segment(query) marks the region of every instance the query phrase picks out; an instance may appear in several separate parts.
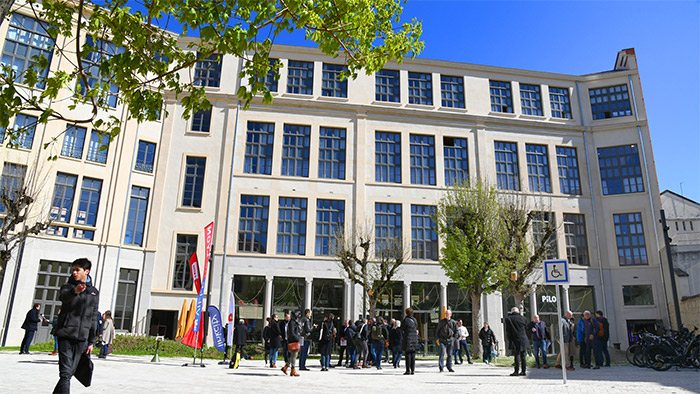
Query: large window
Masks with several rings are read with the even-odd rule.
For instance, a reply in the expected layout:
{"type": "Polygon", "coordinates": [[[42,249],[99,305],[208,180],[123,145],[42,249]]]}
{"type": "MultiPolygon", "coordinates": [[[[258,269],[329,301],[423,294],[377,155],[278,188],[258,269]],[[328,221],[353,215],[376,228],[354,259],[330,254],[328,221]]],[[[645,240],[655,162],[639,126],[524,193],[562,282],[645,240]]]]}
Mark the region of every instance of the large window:
{"type": "MultiPolygon", "coordinates": [[[[35,133],[37,122],[37,118],[35,117],[22,114],[17,114],[15,118],[14,130],[15,140],[9,140],[10,144],[18,148],[31,149],[33,145],[33,140],[35,133]]],[[[0,144],[2,141],[2,133],[0,133],[0,144]]]]}
{"type": "Polygon", "coordinates": [[[64,156],[74,158],[81,159],[82,155],[87,131],[86,128],[70,125],[69,124],[64,134],[64,142],[62,148],[61,155],[64,156]]]}
{"type": "Polygon", "coordinates": [[[272,160],[274,141],[274,123],[248,122],[246,140],[245,160],[244,167],[244,173],[271,175],[272,160]]]}
{"type": "Polygon", "coordinates": [[[567,259],[570,264],[584,265],[586,266],[590,265],[589,260],[585,219],[584,215],[580,214],[570,214],[566,213],[563,215],[564,223],[565,236],[567,255],[567,259]]]}
{"type": "Polygon", "coordinates": [[[341,73],[347,70],[347,66],[343,65],[323,63],[322,84],[322,95],[329,97],[336,97],[347,98],[347,78],[341,78],[341,73]]]}
{"type": "MultiPolygon", "coordinates": [[[[17,164],[8,162],[5,162],[3,166],[2,176],[0,180],[0,195],[7,197],[14,202],[17,197],[17,193],[24,185],[25,178],[27,167],[26,165],[17,164]]],[[[0,213],[5,212],[6,208],[0,199],[0,213]]]]}
{"type": "Polygon", "coordinates": [[[517,149],[517,145],[515,143],[505,142],[499,142],[497,141],[494,143],[495,147],[495,158],[497,181],[497,188],[500,190],[510,190],[519,191],[520,189],[517,149]]]}
{"type": "Polygon", "coordinates": [[[284,124],[283,145],[281,175],[286,176],[308,177],[309,173],[310,137],[310,126],[284,124]]]}
{"type": "Polygon", "coordinates": [[[191,131],[194,132],[209,133],[210,129],[211,121],[212,111],[211,107],[205,110],[200,109],[192,115],[191,131]]]}
{"type": "Polygon", "coordinates": [[[556,146],[558,172],[560,187],[560,192],[563,194],[578,195],[582,194],[576,148],[556,146]]]}
{"type": "Polygon", "coordinates": [[[491,80],[490,86],[491,112],[513,113],[513,108],[511,86],[510,82],[500,81],[495,81],[491,80]]]}
{"type": "Polygon", "coordinates": [[[441,103],[443,107],[456,108],[465,108],[465,101],[463,77],[441,75],[441,103]]]}
{"type": "Polygon", "coordinates": [[[435,185],[435,156],[434,137],[422,135],[410,135],[410,158],[411,182],[412,184],[435,185]]]}
{"type": "MultiPolygon", "coordinates": [[[[76,224],[94,227],[96,226],[96,222],[102,185],[102,180],[85,177],[83,179],[76,220],[76,224]]],[[[76,229],[75,238],[93,239],[94,231],[83,231],[79,233],[80,230],[76,229]]]]}
{"type": "Polygon", "coordinates": [[[95,130],[91,131],[91,137],[90,141],[88,145],[88,150],[86,160],[89,161],[104,164],[107,162],[108,149],[109,145],[110,139],[109,135],[100,133],[95,130]]]}
{"type": "Polygon", "coordinates": [[[151,142],[143,141],[139,141],[137,156],[135,163],[135,170],[150,173],[152,173],[154,168],[156,144],[151,142]]]}
{"type": "Polygon", "coordinates": [[[630,145],[616,146],[612,147],[598,148],[598,155],[603,194],[608,195],[644,192],[644,186],[637,144],[630,145]]]}
{"type": "Polygon", "coordinates": [[[592,115],[594,120],[627,116],[631,116],[632,114],[628,87],[625,83],[621,85],[589,89],[589,93],[591,106],[592,115]]]}
{"type": "Polygon", "coordinates": [[[414,104],[433,105],[432,82],[432,75],[427,73],[408,72],[409,98],[409,103],[414,104]]]}
{"type": "Polygon", "coordinates": [[[632,265],[646,265],[648,264],[641,213],[628,213],[624,214],[614,214],[614,223],[617,245],[619,263],[621,266],[632,265]]]}
{"type": "Polygon", "coordinates": [[[389,70],[383,69],[375,73],[375,101],[392,102],[400,103],[400,87],[399,70],[389,70]]]}
{"type": "Polygon", "coordinates": [[[320,127],[319,156],[319,170],[318,177],[332,179],[345,179],[346,145],[346,130],[343,128],[338,128],[320,127]]]}
{"type": "Polygon", "coordinates": [[[435,230],[435,224],[431,217],[435,212],[435,206],[417,205],[411,205],[411,227],[412,249],[412,256],[414,259],[429,260],[438,260],[438,247],[437,234],[435,230]]]}
{"type": "Polygon", "coordinates": [[[125,231],[124,243],[134,245],[143,246],[144,234],[149,194],[149,189],[144,187],[132,186],[127,221],[127,225],[125,231]]]}
{"type": "Polygon", "coordinates": [[[635,306],[654,305],[654,301],[653,294],[652,285],[622,285],[623,295],[623,302],[625,306],[635,306]]]}
{"type": "Polygon", "coordinates": [[[138,270],[120,268],[117,293],[114,314],[114,325],[116,330],[124,330],[130,332],[133,324],[133,319],[137,288],[138,278],[138,270]]]}
{"type": "Polygon", "coordinates": [[[543,145],[526,144],[526,150],[529,186],[531,192],[538,192],[551,193],[550,173],[549,170],[547,146],[543,145]]]}
{"type": "Polygon", "coordinates": [[[278,63],[279,59],[269,59],[271,67],[268,71],[266,75],[264,80],[265,86],[270,92],[278,92],[278,79],[279,81],[278,70],[274,66],[278,63]]]}
{"type": "Polygon", "coordinates": [[[401,183],[401,138],[399,133],[381,132],[377,131],[375,134],[375,181],[380,182],[401,183]]]}
{"type": "MultiPolygon", "coordinates": [[[[196,63],[195,67],[194,84],[195,86],[214,87],[220,87],[221,71],[221,56],[217,54],[213,54],[205,58],[201,58],[196,63]]],[[[201,53],[197,53],[198,58],[201,57],[201,53]]]]}
{"type": "Polygon", "coordinates": [[[345,202],[337,200],[325,200],[319,199],[317,203],[316,228],[316,235],[315,254],[319,256],[333,255],[333,248],[335,244],[336,234],[343,231],[345,202]]]}
{"type": "Polygon", "coordinates": [[[70,221],[72,207],[77,181],[77,176],[58,172],[57,174],[50,214],[51,221],[67,223],[70,221]]]}
{"type": "Polygon", "coordinates": [[[279,210],[277,240],[277,254],[290,254],[305,255],[306,231],[307,199],[303,198],[296,198],[280,197],[279,202],[279,210]]]}
{"type": "Polygon", "coordinates": [[[173,273],[173,282],[172,286],[173,290],[193,290],[193,283],[189,261],[190,256],[196,251],[198,238],[197,235],[176,234],[176,246],[175,261],[173,273]]]}
{"type": "Polygon", "coordinates": [[[549,87],[549,91],[551,110],[552,117],[557,118],[568,119],[572,119],[571,112],[569,90],[568,88],[549,87]]]}
{"type": "Polygon", "coordinates": [[[186,159],[185,174],[183,191],[182,204],[183,207],[202,208],[202,201],[206,163],[206,158],[200,157],[187,156],[186,159]]]}
{"type": "Polygon", "coordinates": [[[543,116],[542,110],[541,91],[540,85],[533,85],[520,83],[520,93],[522,112],[523,114],[528,115],[543,116]]]}
{"type": "Polygon", "coordinates": [[[558,250],[557,235],[555,219],[553,212],[545,212],[539,211],[534,213],[532,220],[533,241],[536,247],[542,244],[544,238],[547,234],[548,230],[552,229],[553,231],[549,237],[544,242],[547,249],[545,255],[545,259],[553,259],[558,258],[558,250]]]}
{"type": "Polygon", "coordinates": [[[381,257],[384,252],[399,246],[398,243],[401,243],[402,231],[402,209],[401,204],[385,203],[376,202],[375,205],[375,255],[381,257]]]}
{"type": "Polygon", "coordinates": [[[314,66],[313,62],[289,60],[288,65],[288,70],[287,93],[310,95],[313,95],[313,78],[314,66]]]}
{"type": "Polygon", "coordinates": [[[269,197],[263,196],[241,195],[241,203],[238,234],[238,251],[243,252],[266,253],[268,223],[269,205],[269,197]]]}
{"type": "MultiPolygon", "coordinates": [[[[10,17],[7,35],[5,41],[0,62],[1,65],[10,67],[15,73],[16,77],[16,82],[22,83],[25,71],[36,63],[32,59],[33,56],[38,56],[46,58],[49,66],[51,64],[54,42],[48,35],[39,21],[30,17],[14,13],[10,17]]],[[[48,74],[48,66],[40,76],[40,81],[48,74]]],[[[44,89],[44,82],[39,82],[36,87],[44,89]]]]}
{"type": "MultiPolygon", "coordinates": [[[[102,63],[109,60],[116,55],[124,52],[124,47],[118,47],[113,43],[100,39],[95,39],[89,35],[86,38],[86,44],[91,47],[91,51],[87,52],[82,60],[82,66],[86,73],[88,88],[96,88],[106,83],[110,88],[98,100],[103,101],[111,107],[116,107],[117,101],[118,88],[113,82],[113,75],[104,75],[100,69],[102,63]]],[[[78,81],[81,85],[79,89],[81,93],[86,91],[82,81],[78,81]]]]}
{"type": "Polygon", "coordinates": [[[463,138],[447,137],[443,137],[444,153],[445,181],[446,186],[452,186],[462,184],[468,181],[469,177],[468,170],[468,162],[467,139],[463,138]]]}

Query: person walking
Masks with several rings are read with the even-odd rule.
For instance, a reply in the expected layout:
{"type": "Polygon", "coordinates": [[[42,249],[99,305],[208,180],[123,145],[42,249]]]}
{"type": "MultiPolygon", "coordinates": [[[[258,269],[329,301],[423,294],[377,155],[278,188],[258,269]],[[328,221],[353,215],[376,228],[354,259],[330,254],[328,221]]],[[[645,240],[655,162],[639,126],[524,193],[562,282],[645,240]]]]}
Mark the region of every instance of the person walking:
{"type": "Polygon", "coordinates": [[[354,339],[356,331],[356,326],[349,321],[348,320],[348,324],[344,331],[343,336],[346,342],[347,354],[346,367],[351,368],[355,368],[356,364],[356,347],[354,339]]]}
{"type": "Polygon", "coordinates": [[[285,361],[285,365],[281,370],[285,375],[289,372],[289,376],[299,376],[296,370],[296,359],[301,346],[300,342],[303,341],[303,330],[302,326],[304,323],[302,319],[301,311],[298,310],[294,312],[294,317],[290,319],[287,325],[285,341],[289,350],[288,358],[285,361]]]}
{"type": "Polygon", "coordinates": [[[542,367],[545,369],[549,368],[547,361],[547,343],[550,339],[550,334],[544,322],[539,319],[539,315],[535,314],[533,317],[533,321],[529,323],[528,328],[531,336],[537,368],[539,369],[542,367]],[[540,363],[540,352],[542,357],[542,366],[540,363]]]}
{"type": "Polygon", "coordinates": [[[575,370],[574,366],[575,344],[576,326],[573,319],[573,313],[568,309],[561,320],[562,334],[564,343],[560,347],[560,351],[556,361],[555,367],[561,369],[562,348],[568,358],[569,362],[565,369],[570,370],[575,370]]]}
{"type": "Polygon", "coordinates": [[[470,349],[468,343],[469,332],[466,326],[463,325],[463,321],[461,319],[457,321],[459,337],[455,347],[455,356],[454,358],[455,364],[463,364],[462,352],[466,353],[468,364],[473,364],[471,358],[470,349]],[[459,357],[459,362],[457,362],[457,357],[459,357]]]}
{"type": "Polygon", "coordinates": [[[413,375],[415,372],[415,354],[419,347],[418,323],[414,316],[414,312],[412,308],[406,308],[406,315],[401,325],[401,328],[403,340],[402,344],[405,355],[405,360],[406,370],[404,375],[413,375]]]}
{"type": "Polygon", "coordinates": [[[529,347],[529,343],[526,331],[527,321],[520,313],[518,307],[513,307],[505,320],[505,329],[506,337],[509,342],[509,347],[513,352],[515,360],[514,365],[514,372],[510,376],[526,376],[526,358],[525,353],[529,347]]]}
{"type": "Polygon", "coordinates": [[[319,344],[319,351],[321,355],[321,364],[322,368],[321,371],[328,371],[330,367],[330,361],[335,335],[335,328],[333,325],[333,321],[335,317],[331,312],[329,315],[325,317],[320,327],[319,344]]]}
{"type": "Polygon", "coordinates": [[[586,368],[586,355],[587,351],[586,347],[586,343],[584,339],[584,320],[582,315],[577,324],[576,329],[576,334],[577,342],[579,346],[579,360],[581,368],[586,368]]]}
{"type": "Polygon", "coordinates": [[[610,354],[608,349],[609,333],[609,329],[610,325],[606,317],[604,316],[602,311],[599,310],[595,312],[595,318],[599,323],[600,329],[597,337],[599,353],[599,357],[604,358],[603,366],[607,367],[611,367],[611,363],[610,354]]]}
{"type": "Polygon", "coordinates": [[[54,356],[58,354],[58,338],[56,335],[56,327],[58,323],[58,321],[59,315],[61,311],[60,308],[58,308],[53,318],[50,322],[51,327],[50,334],[53,337],[54,341],[54,350],[50,353],[49,354],[50,356],[54,356]]]}
{"type": "Polygon", "coordinates": [[[496,344],[496,339],[494,333],[489,326],[488,322],[484,322],[483,326],[480,330],[478,335],[481,341],[482,345],[482,349],[483,353],[482,358],[484,362],[490,365],[492,361],[492,356],[493,350],[492,346],[496,344]]]}
{"type": "Polygon", "coordinates": [[[301,343],[301,347],[299,359],[299,370],[304,371],[310,370],[306,367],[306,360],[307,360],[310,347],[312,334],[317,325],[313,325],[311,317],[312,315],[310,309],[305,309],[304,314],[301,320],[301,325],[303,341],[301,343]]]}
{"type": "Polygon", "coordinates": [[[270,327],[269,332],[270,340],[269,338],[270,350],[269,358],[270,368],[276,368],[276,364],[278,356],[279,349],[282,345],[282,340],[280,328],[277,315],[273,314],[271,317],[269,327],[270,327]]]}
{"type": "Polygon", "coordinates": [[[88,280],[92,264],[86,257],[74,260],[71,266],[72,274],[68,281],[60,287],[59,298],[62,302],[61,311],[56,328],[56,334],[59,344],[59,380],[54,389],[54,393],[70,393],[70,380],[74,374],[83,353],[88,355],[92,352],[96,337],[97,327],[95,316],[98,312],[99,298],[99,291],[88,280]]]}
{"type": "Polygon", "coordinates": [[[389,332],[389,345],[391,349],[392,355],[392,363],[394,368],[399,368],[402,355],[402,350],[403,334],[401,328],[401,322],[396,320],[392,318],[390,327],[389,332]]]}
{"type": "Polygon", "coordinates": [[[581,367],[588,369],[592,367],[591,352],[594,353],[596,364],[592,369],[599,369],[602,362],[598,356],[597,347],[597,336],[599,329],[598,322],[591,315],[590,311],[584,311],[582,319],[583,333],[583,338],[586,345],[584,359],[585,364],[581,367]]]}
{"type": "Polygon", "coordinates": [[[31,309],[27,313],[21,328],[25,330],[25,333],[21,345],[19,354],[29,354],[29,348],[36,332],[38,329],[38,325],[42,320],[39,312],[41,305],[36,302],[31,309]]]}
{"type": "Polygon", "coordinates": [[[267,325],[263,328],[262,332],[262,336],[264,347],[264,356],[265,366],[269,365],[268,362],[270,351],[270,325],[271,317],[267,317],[266,319],[267,325]]]}
{"type": "Polygon", "coordinates": [[[287,364],[289,356],[288,344],[287,339],[287,332],[289,324],[291,318],[289,313],[285,313],[283,321],[278,323],[279,325],[281,336],[281,344],[283,352],[283,357],[286,365],[287,364]]]}
{"type": "Polygon", "coordinates": [[[243,358],[244,347],[246,343],[247,339],[248,330],[243,319],[239,319],[237,326],[234,329],[234,334],[233,334],[235,349],[234,353],[229,363],[229,369],[237,368],[236,362],[237,358],[239,360],[243,358]]]}
{"type": "Polygon", "coordinates": [[[342,367],[343,363],[344,355],[346,360],[345,364],[347,365],[349,358],[349,353],[347,347],[348,344],[345,338],[345,334],[349,326],[348,320],[344,320],[342,329],[337,337],[339,348],[339,358],[338,363],[334,366],[338,367],[342,367]]]}
{"type": "Polygon", "coordinates": [[[444,371],[445,366],[449,372],[454,372],[452,365],[452,359],[454,351],[453,351],[455,342],[459,339],[459,332],[457,324],[453,319],[451,319],[452,314],[451,310],[446,310],[444,318],[440,320],[437,327],[436,336],[438,339],[440,347],[439,366],[440,373],[444,371]],[[446,366],[445,364],[445,358],[447,359],[446,366]]]}
{"type": "Polygon", "coordinates": [[[102,338],[103,346],[100,351],[98,358],[106,358],[110,351],[110,347],[112,346],[115,335],[114,321],[112,317],[111,311],[107,310],[103,316],[103,331],[102,338]]]}
{"type": "Polygon", "coordinates": [[[354,368],[356,369],[363,368],[369,368],[367,361],[369,351],[368,350],[368,344],[367,344],[369,336],[367,322],[364,320],[359,320],[354,324],[357,328],[353,338],[355,342],[356,354],[356,360],[357,362],[354,368]]]}
{"type": "Polygon", "coordinates": [[[371,328],[372,347],[372,351],[374,358],[375,366],[378,370],[382,370],[381,364],[385,347],[385,342],[388,338],[389,334],[384,321],[383,317],[378,317],[374,323],[371,328]]]}

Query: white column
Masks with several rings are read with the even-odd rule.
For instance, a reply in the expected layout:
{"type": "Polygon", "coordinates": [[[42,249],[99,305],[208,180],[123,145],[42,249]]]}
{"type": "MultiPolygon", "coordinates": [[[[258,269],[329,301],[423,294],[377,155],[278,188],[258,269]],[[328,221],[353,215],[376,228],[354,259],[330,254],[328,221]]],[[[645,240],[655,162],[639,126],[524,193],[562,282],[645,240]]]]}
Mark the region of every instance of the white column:
{"type": "Polygon", "coordinates": [[[343,309],[342,320],[352,320],[353,315],[352,306],[352,302],[353,298],[352,293],[352,289],[353,287],[351,282],[344,280],[344,292],[343,309]]]}
{"type": "MultiPolygon", "coordinates": [[[[445,283],[440,283],[440,304],[441,308],[447,309],[447,284],[445,283]]],[[[441,315],[442,313],[442,309],[441,310],[441,315]]]]}
{"type": "Polygon", "coordinates": [[[311,309],[312,303],[312,283],[313,279],[311,278],[306,278],[305,281],[305,291],[304,308],[307,309],[311,309]]]}
{"type": "Polygon", "coordinates": [[[533,314],[538,314],[537,307],[537,301],[536,290],[529,294],[530,300],[530,318],[531,318],[535,315],[533,314]]]}
{"type": "MultiPolygon", "coordinates": [[[[264,309],[263,318],[271,317],[272,313],[273,291],[273,276],[265,276],[265,290],[264,309]]],[[[278,317],[280,320],[284,317],[278,317]]]]}
{"type": "Polygon", "coordinates": [[[404,306],[404,310],[410,307],[411,307],[411,282],[404,282],[403,299],[404,306]]]}
{"type": "Polygon", "coordinates": [[[569,289],[568,285],[565,285],[561,287],[561,297],[562,313],[564,313],[568,310],[570,309],[569,296],[569,289]]]}

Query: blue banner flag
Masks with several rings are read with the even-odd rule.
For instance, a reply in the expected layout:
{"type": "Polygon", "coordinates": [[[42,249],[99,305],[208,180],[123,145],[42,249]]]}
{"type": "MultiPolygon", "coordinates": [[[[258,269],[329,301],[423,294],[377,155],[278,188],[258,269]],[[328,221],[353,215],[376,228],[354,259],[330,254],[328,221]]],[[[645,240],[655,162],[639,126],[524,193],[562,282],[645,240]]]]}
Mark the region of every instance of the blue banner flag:
{"type": "Polygon", "coordinates": [[[203,306],[203,301],[204,291],[207,277],[203,277],[202,284],[198,296],[196,304],[196,310],[193,328],[192,329],[193,332],[199,332],[200,322],[203,306]]]}
{"type": "Polygon", "coordinates": [[[222,323],[220,312],[216,306],[210,305],[208,309],[211,322],[213,337],[214,344],[217,350],[225,353],[225,339],[224,339],[222,323]]]}

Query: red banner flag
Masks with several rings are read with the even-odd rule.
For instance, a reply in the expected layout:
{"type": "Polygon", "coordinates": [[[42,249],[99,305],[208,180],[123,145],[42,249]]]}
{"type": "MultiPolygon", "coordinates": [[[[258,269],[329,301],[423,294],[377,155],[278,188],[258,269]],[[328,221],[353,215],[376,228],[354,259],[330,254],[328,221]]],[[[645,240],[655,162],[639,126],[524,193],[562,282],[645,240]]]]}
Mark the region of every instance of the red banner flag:
{"type": "Polygon", "coordinates": [[[198,349],[202,348],[203,336],[203,329],[204,319],[200,318],[199,330],[197,332],[193,332],[194,324],[190,329],[185,335],[182,340],[182,343],[188,346],[198,349]]]}
{"type": "MultiPolygon", "coordinates": [[[[191,256],[189,260],[191,271],[192,278],[196,289],[197,293],[199,293],[201,288],[201,279],[198,264],[198,260],[195,251],[191,256]]],[[[206,267],[206,262],[204,266],[206,267]]]]}
{"type": "Polygon", "coordinates": [[[205,244],[205,270],[204,275],[208,274],[206,268],[210,257],[213,237],[214,222],[212,222],[204,228],[205,244]]]}

